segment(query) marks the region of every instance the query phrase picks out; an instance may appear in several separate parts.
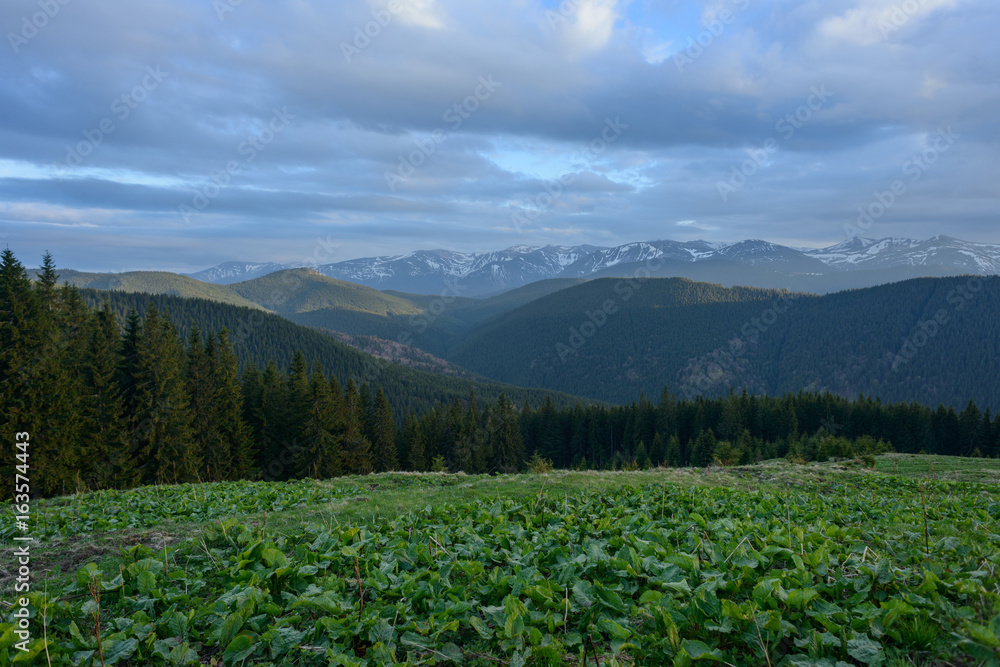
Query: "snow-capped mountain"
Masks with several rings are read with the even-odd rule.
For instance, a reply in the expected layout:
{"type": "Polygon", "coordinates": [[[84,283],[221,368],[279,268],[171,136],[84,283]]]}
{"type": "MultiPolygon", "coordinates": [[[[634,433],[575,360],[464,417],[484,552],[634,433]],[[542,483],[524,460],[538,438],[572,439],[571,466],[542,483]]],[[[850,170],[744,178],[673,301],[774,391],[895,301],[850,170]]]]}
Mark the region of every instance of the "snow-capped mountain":
{"type": "Polygon", "coordinates": [[[832,267],[844,269],[854,268],[875,269],[893,268],[903,266],[940,266],[965,273],[984,274],[1000,274],[1000,245],[967,242],[945,236],[938,236],[924,241],[901,238],[887,238],[878,240],[855,238],[825,249],[809,251],[805,253],[832,267]]]}
{"type": "MultiPolygon", "coordinates": [[[[510,289],[548,278],[585,278],[591,276],[626,275],[650,260],[661,260],[662,275],[678,275],[733,284],[779,286],[823,292],[926,275],[1000,274],[1000,245],[968,242],[942,236],[924,241],[899,238],[874,239],[854,238],[823,249],[797,249],[760,240],[747,240],[736,243],[657,241],[631,243],[611,248],[591,246],[514,246],[497,252],[469,253],[444,250],[419,250],[404,255],[361,258],[314,267],[320,274],[377,288],[415,293],[478,296],[510,289]]],[[[229,262],[190,276],[198,279],[223,284],[239,282],[295,265],[229,262]]]]}
{"type": "Polygon", "coordinates": [[[206,282],[221,284],[231,284],[263,276],[287,268],[286,265],[270,262],[260,263],[238,262],[234,261],[224,263],[212,268],[196,273],[187,275],[192,278],[206,282]]]}
{"type": "Polygon", "coordinates": [[[713,244],[703,241],[686,242],[666,241],[632,243],[612,248],[598,249],[584,256],[566,268],[560,277],[585,277],[618,266],[646,262],[653,259],[671,259],[681,261],[696,261],[713,255],[729,244],[713,244]]]}

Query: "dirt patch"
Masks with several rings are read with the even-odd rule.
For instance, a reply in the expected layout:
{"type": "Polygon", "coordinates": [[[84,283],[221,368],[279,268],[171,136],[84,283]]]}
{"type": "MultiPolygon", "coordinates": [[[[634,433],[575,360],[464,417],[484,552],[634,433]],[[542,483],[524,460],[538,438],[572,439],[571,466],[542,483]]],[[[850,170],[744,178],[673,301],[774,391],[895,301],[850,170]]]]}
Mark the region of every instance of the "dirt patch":
{"type": "MultiPolygon", "coordinates": [[[[152,532],[119,531],[76,538],[56,538],[49,541],[32,542],[30,550],[32,578],[36,580],[46,577],[58,568],[63,575],[72,574],[88,563],[97,562],[107,557],[120,555],[121,550],[140,544],[154,550],[162,550],[165,546],[169,547],[180,541],[181,537],[158,531],[152,532]]],[[[12,585],[17,575],[17,565],[14,560],[5,558],[0,564],[0,587],[12,585]]],[[[10,551],[9,547],[4,547],[4,551],[10,551]]]]}

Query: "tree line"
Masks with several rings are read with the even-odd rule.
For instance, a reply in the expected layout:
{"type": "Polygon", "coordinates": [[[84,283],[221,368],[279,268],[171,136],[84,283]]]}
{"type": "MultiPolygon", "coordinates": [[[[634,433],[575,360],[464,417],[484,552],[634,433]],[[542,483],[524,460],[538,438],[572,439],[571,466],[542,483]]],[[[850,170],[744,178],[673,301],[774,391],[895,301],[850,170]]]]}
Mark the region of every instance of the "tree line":
{"type": "Polygon", "coordinates": [[[530,467],[622,468],[661,465],[731,465],[784,456],[819,460],[895,450],[944,454],[996,456],[1000,451],[1000,421],[971,402],[962,412],[913,404],[887,404],[865,397],[853,401],[829,394],[798,393],[776,398],[733,392],[722,398],[683,400],[665,389],[656,404],[646,398],[625,406],[561,406],[548,397],[536,407],[527,402],[518,407],[502,393],[494,401],[483,401],[474,394],[396,415],[383,387],[330,374],[299,351],[285,369],[272,361],[262,368],[251,363],[242,371],[227,330],[204,334],[195,324],[186,337],[152,304],[141,317],[134,309],[121,321],[107,302],[89,309],[75,288],[58,286],[53,260],[48,254],[34,284],[9,249],[0,264],[0,390],[7,469],[14,467],[14,433],[29,431],[33,491],[46,496],[96,488],[127,488],[142,484],[248,479],[280,480],[398,470],[446,470],[473,473],[515,472],[530,467]]]}

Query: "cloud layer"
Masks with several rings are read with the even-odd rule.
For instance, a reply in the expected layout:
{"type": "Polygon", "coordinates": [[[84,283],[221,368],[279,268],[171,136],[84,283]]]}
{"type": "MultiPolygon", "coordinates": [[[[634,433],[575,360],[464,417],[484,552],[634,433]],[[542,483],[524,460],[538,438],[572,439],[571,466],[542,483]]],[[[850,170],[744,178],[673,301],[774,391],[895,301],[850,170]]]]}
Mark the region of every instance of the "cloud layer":
{"type": "Polygon", "coordinates": [[[907,187],[864,232],[872,236],[950,236],[997,242],[1000,74],[1000,6],[988,0],[835,0],[830,2],[737,0],[677,1],[393,0],[318,2],[311,0],[153,0],[137,4],[114,0],[13,0],[0,6],[0,157],[0,238],[30,264],[47,247],[62,265],[91,270],[154,268],[196,270],[229,259],[291,261],[321,255],[329,261],[433,247],[480,251],[518,244],[613,244],[642,239],[770,240],[799,246],[837,243],[864,209],[900,180],[907,187]],[[939,130],[954,138],[942,145],[939,130]]]}

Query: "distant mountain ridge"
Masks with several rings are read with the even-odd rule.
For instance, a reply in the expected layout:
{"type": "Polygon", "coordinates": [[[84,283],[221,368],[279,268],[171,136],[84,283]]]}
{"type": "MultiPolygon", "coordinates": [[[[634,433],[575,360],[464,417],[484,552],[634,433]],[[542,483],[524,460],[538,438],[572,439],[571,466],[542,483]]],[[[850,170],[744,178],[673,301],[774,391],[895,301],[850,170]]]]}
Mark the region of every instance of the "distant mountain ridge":
{"type": "MultiPolygon", "coordinates": [[[[703,268],[694,269],[694,265],[711,261],[721,268],[719,283],[801,289],[797,276],[812,276],[806,288],[821,293],[898,281],[915,277],[972,274],[989,275],[1000,274],[1000,244],[969,242],[942,235],[924,241],[901,238],[870,239],[857,237],[823,249],[798,249],[757,239],[730,243],[699,241],[682,242],[667,240],[630,243],[614,247],[581,246],[515,246],[499,251],[475,253],[440,250],[420,250],[402,255],[361,258],[311,267],[326,276],[379,289],[436,295],[444,290],[472,297],[496,293],[550,278],[585,278],[615,275],[627,276],[652,260],[670,266],[656,275],[705,279],[703,268]],[[844,279],[846,273],[857,273],[853,279],[844,279]]],[[[202,281],[223,284],[245,281],[298,265],[270,263],[228,262],[189,276],[202,281]]]]}

